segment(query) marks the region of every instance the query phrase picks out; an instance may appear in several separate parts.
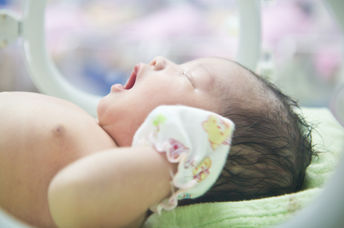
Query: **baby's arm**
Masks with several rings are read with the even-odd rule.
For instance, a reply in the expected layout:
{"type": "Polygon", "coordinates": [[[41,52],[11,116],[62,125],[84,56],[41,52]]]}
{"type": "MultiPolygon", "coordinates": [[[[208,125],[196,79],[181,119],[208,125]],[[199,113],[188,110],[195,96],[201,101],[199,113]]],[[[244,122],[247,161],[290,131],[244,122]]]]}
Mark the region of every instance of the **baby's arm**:
{"type": "Polygon", "coordinates": [[[171,182],[170,170],[175,171],[177,166],[168,162],[164,154],[159,153],[149,146],[135,146],[137,147],[119,148],[110,150],[94,154],[79,160],[70,165],[57,174],[52,181],[49,187],[49,204],[51,213],[55,221],[59,227],[138,227],[143,221],[146,212],[149,207],[170,195],[171,191],[170,180],[171,182]]]}

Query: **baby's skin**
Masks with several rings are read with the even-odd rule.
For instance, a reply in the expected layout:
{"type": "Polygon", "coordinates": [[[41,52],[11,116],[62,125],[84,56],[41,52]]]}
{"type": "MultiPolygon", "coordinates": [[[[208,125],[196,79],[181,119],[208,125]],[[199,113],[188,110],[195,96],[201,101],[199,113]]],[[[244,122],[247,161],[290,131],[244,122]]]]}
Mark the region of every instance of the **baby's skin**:
{"type": "Polygon", "coordinates": [[[170,170],[176,172],[176,166],[167,162],[166,158],[150,147],[131,147],[133,135],[150,111],[160,105],[182,104],[221,113],[223,108],[221,104],[223,94],[233,99],[246,98],[247,105],[258,105],[254,103],[250,104],[249,96],[262,96],[259,89],[254,89],[257,82],[239,66],[227,60],[216,58],[205,58],[178,65],[162,57],[157,57],[149,64],[138,64],[126,85],[113,85],[110,93],[101,100],[98,106],[98,120],[94,118],[72,103],[59,99],[39,94],[18,92],[0,92],[0,118],[2,122],[0,129],[0,207],[21,220],[36,227],[138,227],[143,223],[148,208],[171,194],[170,181],[170,170]]]}
{"type": "Polygon", "coordinates": [[[0,93],[0,117],[2,121],[0,129],[0,205],[5,211],[32,225],[42,227],[53,227],[54,223],[49,212],[47,194],[50,181],[57,172],[68,164],[80,158],[96,152],[117,147],[110,136],[106,134],[93,118],[75,105],[63,100],[38,94],[17,92],[19,93],[0,93]]]}

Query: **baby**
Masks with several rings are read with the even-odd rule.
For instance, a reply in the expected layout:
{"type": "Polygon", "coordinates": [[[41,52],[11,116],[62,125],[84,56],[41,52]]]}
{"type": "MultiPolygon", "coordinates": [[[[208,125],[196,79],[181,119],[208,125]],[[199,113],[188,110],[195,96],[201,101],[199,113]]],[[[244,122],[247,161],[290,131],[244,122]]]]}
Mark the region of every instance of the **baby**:
{"type": "Polygon", "coordinates": [[[140,227],[149,213],[149,208],[172,195],[170,173],[177,173],[177,164],[169,162],[163,153],[159,153],[150,145],[131,146],[134,134],[152,110],[161,105],[174,105],[179,104],[207,110],[222,115],[235,123],[235,129],[229,154],[223,170],[213,186],[200,198],[180,200],[177,205],[183,205],[206,202],[242,200],[278,195],[298,191],[302,185],[306,168],[311,161],[312,151],[310,128],[293,110],[298,105],[272,85],[237,63],[221,58],[204,58],[178,65],[162,57],[157,57],[149,64],[137,64],[126,85],[115,84],[108,95],[102,98],[98,106],[98,122],[73,104],[59,99],[37,94],[19,93],[1,93],[0,98],[0,117],[3,123],[0,127],[0,207],[29,224],[40,227],[140,227]]]}

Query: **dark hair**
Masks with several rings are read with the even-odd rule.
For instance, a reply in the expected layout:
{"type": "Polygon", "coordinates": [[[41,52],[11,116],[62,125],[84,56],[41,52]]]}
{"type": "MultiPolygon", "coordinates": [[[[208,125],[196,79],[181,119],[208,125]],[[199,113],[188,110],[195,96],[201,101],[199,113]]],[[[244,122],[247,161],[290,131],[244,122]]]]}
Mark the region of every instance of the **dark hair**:
{"type": "Polygon", "coordinates": [[[232,120],[236,126],[229,155],[224,168],[217,181],[205,195],[195,199],[188,199],[180,201],[178,205],[184,205],[202,202],[235,201],[252,199],[278,195],[295,192],[301,189],[304,180],[306,167],[310,164],[312,158],[313,152],[311,133],[312,129],[300,115],[295,112],[295,109],[299,108],[297,102],[284,94],[274,85],[260,77],[253,72],[245,68],[250,73],[255,77],[264,90],[273,94],[277,104],[266,105],[258,110],[251,107],[246,107],[238,103],[229,102],[228,108],[222,115],[232,120]]]}

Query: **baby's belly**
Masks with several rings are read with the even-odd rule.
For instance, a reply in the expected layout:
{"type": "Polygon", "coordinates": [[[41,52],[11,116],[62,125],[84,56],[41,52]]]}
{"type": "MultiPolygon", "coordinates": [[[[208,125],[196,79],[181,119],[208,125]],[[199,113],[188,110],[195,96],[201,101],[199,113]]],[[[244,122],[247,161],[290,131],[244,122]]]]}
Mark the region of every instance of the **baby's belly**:
{"type": "Polygon", "coordinates": [[[35,226],[50,227],[54,225],[48,209],[47,194],[48,186],[53,176],[62,168],[79,158],[103,150],[116,147],[113,141],[98,125],[95,119],[76,106],[66,101],[37,94],[19,93],[0,93],[0,207],[24,221],[35,226]]]}

